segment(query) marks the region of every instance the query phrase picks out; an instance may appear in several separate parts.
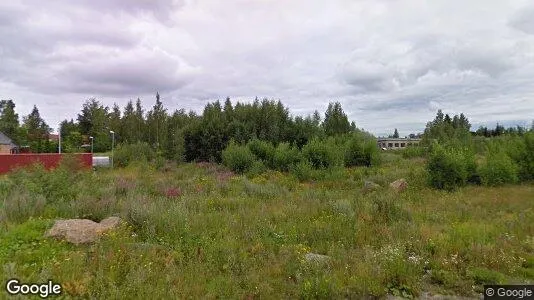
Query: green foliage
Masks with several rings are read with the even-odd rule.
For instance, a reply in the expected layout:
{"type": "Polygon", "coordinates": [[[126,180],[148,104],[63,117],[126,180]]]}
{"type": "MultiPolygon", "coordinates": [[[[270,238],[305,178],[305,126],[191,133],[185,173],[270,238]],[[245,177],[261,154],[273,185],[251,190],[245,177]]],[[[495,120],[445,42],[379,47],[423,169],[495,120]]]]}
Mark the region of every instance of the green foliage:
{"type": "Polygon", "coordinates": [[[275,148],[272,144],[266,141],[263,141],[255,138],[248,142],[247,146],[250,150],[256,157],[256,158],[261,160],[269,164],[272,162],[275,154],[276,149],[275,148]]]}
{"type": "Polygon", "coordinates": [[[427,164],[427,170],[429,174],[429,179],[430,185],[438,189],[452,190],[466,184],[476,176],[476,166],[473,153],[469,149],[450,147],[446,148],[436,143],[433,146],[427,164]]]}
{"type": "Polygon", "coordinates": [[[403,158],[409,158],[424,157],[426,154],[425,148],[420,146],[409,146],[402,150],[401,151],[403,158]]]}
{"type": "Polygon", "coordinates": [[[48,203],[56,203],[65,201],[69,201],[75,198],[76,192],[76,188],[75,184],[79,179],[81,173],[75,171],[76,167],[71,166],[75,163],[68,163],[68,158],[61,163],[60,167],[50,171],[45,170],[43,166],[39,164],[16,170],[9,173],[8,177],[12,186],[21,188],[28,192],[30,197],[35,197],[44,196],[48,203]]]}
{"type": "Polygon", "coordinates": [[[19,117],[15,110],[15,103],[11,100],[0,100],[0,131],[6,135],[13,140],[16,144],[20,143],[19,128],[19,117]]]}
{"type": "Polygon", "coordinates": [[[51,132],[51,128],[48,126],[40,115],[38,108],[34,105],[31,113],[23,118],[23,123],[22,127],[24,128],[25,136],[24,142],[28,144],[33,152],[39,153],[43,153],[48,152],[49,134],[51,132]]]}
{"type": "Polygon", "coordinates": [[[307,181],[315,178],[315,171],[313,167],[309,161],[307,160],[303,160],[295,164],[291,169],[291,174],[292,174],[300,181],[307,181]]]}
{"type": "Polygon", "coordinates": [[[406,213],[402,209],[398,202],[397,196],[393,193],[374,193],[370,196],[372,201],[373,207],[373,213],[375,217],[382,222],[393,222],[406,217],[406,213]]]}
{"type": "MultiPolygon", "coordinates": [[[[517,170],[517,176],[520,181],[529,181],[534,179],[534,132],[527,132],[522,135],[511,135],[498,137],[494,137],[485,141],[485,145],[488,150],[486,155],[493,155],[499,152],[503,152],[511,159],[517,170]]],[[[501,162],[501,164],[508,164],[505,162],[501,162]]]]}
{"type": "Polygon", "coordinates": [[[427,146],[432,144],[432,141],[436,141],[440,143],[447,143],[452,140],[458,140],[461,144],[466,145],[471,142],[471,138],[470,129],[471,125],[464,114],[456,115],[452,118],[448,115],[444,115],[442,111],[438,110],[437,114],[434,120],[427,123],[422,140],[422,144],[427,146]]]}
{"type": "Polygon", "coordinates": [[[291,166],[299,162],[301,157],[299,151],[296,147],[292,147],[289,143],[281,143],[276,147],[271,166],[274,169],[285,172],[289,171],[291,168],[291,166]]]}
{"type": "Polygon", "coordinates": [[[307,144],[303,147],[302,151],[302,155],[303,159],[309,162],[313,168],[318,169],[324,169],[336,166],[341,165],[343,160],[342,153],[342,148],[338,147],[334,144],[334,140],[330,139],[326,140],[313,139],[307,144]]]}
{"type": "Polygon", "coordinates": [[[266,166],[262,160],[255,160],[252,165],[248,170],[247,172],[247,176],[252,177],[260,175],[267,171],[267,167],[266,166]]]}
{"type": "Polygon", "coordinates": [[[356,166],[366,166],[377,165],[379,162],[379,157],[380,153],[376,145],[377,144],[375,139],[365,139],[358,135],[353,135],[348,139],[345,150],[344,159],[345,166],[349,167],[356,166]]]}
{"type": "Polygon", "coordinates": [[[154,150],[146,143],[142,142],[137,143],[133,144],[120,145],[115,149],[114,154],[114,165],[124,167],[135,161],[151,161],[156,158],[156,154],[154,150]]]}
{"type": "MultiPolygon", "coordinates": [[[[147,163],[132,163],[126,168],[106,169],[72,175],[66,162],[63,171],[21,170],[0,179],[0,259],[2,278],[18,278],[25,282],[39,282],[51,276],[63,286],[63,297],[70,298],[232,298],[384,298],[395,296],[410,298],[424,297],[420,292],[431,290],[444,294],[470,297],[484,283],[511,283],[532,280],[534,239],[531,230],[534,214],[530,209],[531,184],[493,188],[473,187],[451,194],[433,190],[413,183],[412,174],[424,174],[424,160],[405,160],[399,153],[386,153],[397,158],[386,160],[378,167],[332,168],[315,170],[306,159],[294,164],[290,174],[274,171],[255,173],[263,162],[255,160],[246,177],[233,175],[215,164],[184,164],[160,172],[147,163]],[[103,234],[99,241],[89,246],[76,246],[43,236],[55,219],[80,217],[98,221],[113,215],[119,216],[129,224],[103,234]],[[21,207],[36,209],[7,220],[4,204],[29,202],[21,207]],[[411,188],[401,194],[389,191],[388,184],[397,178],[406,178],[411,188]],[[363,180],[371,180],[385,187],[366,194],[361,193],[363,180]],[[331,258],[324,264],[306,260],[309,253],[325,254],[331,258]],[[61,182],[72,189],[75,195],[60,202],[61,182]],[[310,173],[302,177],[313,182],[297,183],[298,167],[310,173]],[[44,207],[30,203],[38,196],[47,198],[44,207]],[[180,198],[164,196],[171,188],[180,192],[180,198]],[[21,199],[18,191],[28,194],[21,199]]],[[[327,142],[337,146],[345,140],[327,142]]]]}
{"type": "Polygon", "coordinates": [[[22,188],[18,188],[12,190],[7,196],[5,201],[3,205],[3,213],[6,219],[11,222],[16,223],[21,223],[32,217],[40,216],[43,212],[46,204],[46,200],[44,196],[37,194],[32,194],[22,188]]]}
{"type": "MultiPolygon", "coordinates": [[[[83,105],[82,111],[78,114],[77,119],[80,132],[82,135],[94,137],[94,152],[104,152],[111,149],[112,139],[109,132],[109,108],[93,98],[86,101],[83,105]]],[[[116,131],[116,144],[119,139],[120,133],[119,135],[115,128],[111,129],[116,131]]]]}
{"type": "Polygon", "coordinates": [[[495,186],[510,183],[514,183],[518,181],[517,168],[511,158],[503,151],[496,149],[492,149],[485,159],[484,163],[480,166],[478,171],[480,175],[482,183],[485,185],[495,186]]]}
{"type": "Polygon", "coordinates": [[[341,106],[339,102],[329,103],[327,110],[325,113],[325,117],[324,121],[322,125],[324,129],[326,134],[330,136],[341,134],[349,133],[351,130],[351,126],[348,119],[341,106]]]}
{"type": "Polygon", "coordinates": [[[511,157],[519,167],[519,175],[522,181],[534,180],[534,131],[530,131],[521,138],[517,138],[517,141],[514,143],[516,148],[508,147],[509,151],[511,157]]]}
{"type": "Polygon", "coordinates": [[[233,171],[241,174],[247,172],[254,165],[255,159],[254,155],[247,146],[239,145],[233,142],[232,141],[222,153],[223,164],[228,167],[233,171]]]}
{"type": "Polygon", "coordinates": [[[502,284],[505,279],[504,275],[496,271],[481,267],[477,267],[469,270],[467,275],[472,278],[476,284],[483,285],[487,285],[502,284]]]}

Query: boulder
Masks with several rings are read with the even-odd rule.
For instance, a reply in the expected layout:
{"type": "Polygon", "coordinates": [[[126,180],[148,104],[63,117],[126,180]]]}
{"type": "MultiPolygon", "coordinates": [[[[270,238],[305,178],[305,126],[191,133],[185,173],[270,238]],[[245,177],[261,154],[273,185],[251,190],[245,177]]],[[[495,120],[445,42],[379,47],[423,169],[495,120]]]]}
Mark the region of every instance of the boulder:
{"type": "Polygon", "coordinates": [[[371,181],[367,181],[367,179],[364,183],[363,192],[368,192],[376,190],[380,188],[381,186],[371,181]]]}
{"type": "Polygon", "coordinates": [[[398,179],[390,184],[390,187],[397,192],[401,192],[405,190],[408,186],[408,185],[405,179],[398,179]]]}
{"type": "Polygon", "coordinates": [[[46,237],[50,237],[62,239],[74,244],[83,244],[95,242],[100,236],[103,233],[119,226],[121,222],[121,219],[117,217],[110,217],[103,220],[99,223],[86,219],[78,219],[56,220],[52,228],[47,231],[45,235],[46,237]]]}
{"type": "Polygon", "coordinates": [[[307,262],[314,263],[324,263],[330,261],[330,257],[326,255],[324,255],[313,253],[308,253],[305,255],[305,259],[307,262]]]}

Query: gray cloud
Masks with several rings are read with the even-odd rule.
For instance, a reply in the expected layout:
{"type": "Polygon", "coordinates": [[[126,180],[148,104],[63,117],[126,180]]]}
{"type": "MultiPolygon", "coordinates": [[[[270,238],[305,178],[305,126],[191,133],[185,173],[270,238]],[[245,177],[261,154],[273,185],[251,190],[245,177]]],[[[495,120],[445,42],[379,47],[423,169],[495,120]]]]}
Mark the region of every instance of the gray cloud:
{"type": "Polygon", "coordinates": [[[475,122],[514,121],[531,119],[534,105],[534,46],[533,7],[520,0],[487,3],[481,0],[462,2],[439,0],[430,2],[421,0],[374,1],[366,0],[304,1],[268,1],[120,0],[115,1],[95,0],[66,1],[15,0],[0,2],[0,98],[14,98],[21,114],[27,114],[33,104],[37,104],[52,125],[69,116],[75,117],[84,99],[96,96],[110,106],[114,100],[123,106],[129,98],[143,97],[147,106],[152,104],[154,92],[159,90],[167,107],[200,110],[207,101],[232,97],[243,100],[266,97],[280,99],[289,106],[293,113],[305,114],[326,108],[328,101],[341,101],[346,111],[357,124],[377,134],[389,133],[394,126],[405,132],[421,131],[439,107],[449,113],[465,112],[475,122]]]}

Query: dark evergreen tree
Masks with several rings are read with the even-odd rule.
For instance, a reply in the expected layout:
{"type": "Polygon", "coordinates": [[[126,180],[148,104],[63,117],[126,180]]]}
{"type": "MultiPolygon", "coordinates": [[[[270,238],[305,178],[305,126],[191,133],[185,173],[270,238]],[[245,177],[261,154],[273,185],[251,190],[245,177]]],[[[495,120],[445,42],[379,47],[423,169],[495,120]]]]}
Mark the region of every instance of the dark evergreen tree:
{"type": "Polygon", "coordinates": [[[27,116],[23,118],[23,126],[27,134],[27,141],[29,144],[31,151],[39,153],[44,152],[48,152],[49,134],[51,132],[51,128],[47,125],[40,115],[38,108],[34,105],[31,113],[27,116]]]}
{"type": "Polygon", "coordinates": [[[0,100],[0,131],[9,137],[17,144],[21,143],[20,130],[19,117],[15,110],[15,103],[11,100],[0,100]]]}
{"type": "Polygon", "coordinates": [[[327,135],[331,136],[340,134],[344,134],[350,132],[351,128],[347,115],[343,111],[339,102],[329,103],[327,110],[325,113],[325,118],[323,122],[323,127],[327,135]]]}

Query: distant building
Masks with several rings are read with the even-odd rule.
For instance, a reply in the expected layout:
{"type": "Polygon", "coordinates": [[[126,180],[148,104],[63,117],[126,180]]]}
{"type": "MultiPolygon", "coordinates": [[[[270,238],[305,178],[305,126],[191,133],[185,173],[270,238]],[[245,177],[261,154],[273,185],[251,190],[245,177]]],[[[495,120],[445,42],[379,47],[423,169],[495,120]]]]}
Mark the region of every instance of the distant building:
{"type": "Polygon", "coordinates": [[[10,154],[14,151],[12,150],[18,147],[17,146],[8,136],[7,137],[4,133],[0,132],[0,154],[10,154]]]}
{"type": "Polygon", "coordinates": [[[421,140],[422,139],[416,138],[378,138],[378,146],[379,148],[388,150],[393,149],[402,149],[411,146],[418,146],[421,140]]]}

